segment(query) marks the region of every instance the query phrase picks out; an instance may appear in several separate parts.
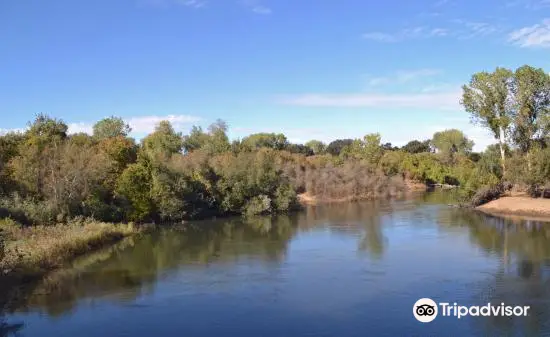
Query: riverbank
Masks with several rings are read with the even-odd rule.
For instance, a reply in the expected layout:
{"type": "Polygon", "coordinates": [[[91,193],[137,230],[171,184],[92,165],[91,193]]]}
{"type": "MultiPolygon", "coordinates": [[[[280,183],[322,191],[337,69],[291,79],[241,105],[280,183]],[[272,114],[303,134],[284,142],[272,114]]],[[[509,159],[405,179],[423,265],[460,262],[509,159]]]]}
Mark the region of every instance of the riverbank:
{"type": "Polygon", "coordinates": [[[483,212],[496,215],[507,215],[550,219],[550,199],[532,198],[525,196],[505,196],[475,208],[483,212]]]}
{"type": "Polygon", "coordinates": [[[60,267],[69,261],[79,256],[120,240],[126,237],[140,233],[142,230],[130,224],[114,224],[88,221],[48,226],[22,226],[9,219],[2,219],[0,223],[1,234],[3,239],[3,249],[0,249],[0,286],[5,281],[27,279],[41,276],[50,271],[60,267]]]}
{"type": "MultiPolygon", "coordinates": [[[[379,195],[364,197],[353,196],[338,198],[321,198],[306,192],[297,195],[297,198],[300,204],[307,206],[308,205],[313,205],[335,203],[341,203],[382,198],[385,196],[383,195],[379,195]]],[[[425,192],[436,187],[442,187],[434,185],[429,187],[426,183],[410,180],[404,180],[399,182],[398,188],[391,189],[386,195],[390,197],[398,197],[412,193],[425,192]]]]}

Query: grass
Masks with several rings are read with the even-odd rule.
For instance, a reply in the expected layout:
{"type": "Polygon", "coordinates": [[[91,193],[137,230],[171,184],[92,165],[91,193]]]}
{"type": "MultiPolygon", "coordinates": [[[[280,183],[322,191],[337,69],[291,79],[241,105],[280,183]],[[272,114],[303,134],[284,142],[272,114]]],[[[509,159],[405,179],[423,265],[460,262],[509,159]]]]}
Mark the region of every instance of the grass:
{"type": "Polygon", "coordinates": [[[139,229],[130,224],[115,224],[96,222],[92,220],[76,220],[66,224],[60,224],[49,226],[22,226],[10,219],[0,219],[0,234],[3,238],[3,247],[0,239],[0,277],[5,276],[27,277],[38,276],[63,265],[78,256],[119,240],[125,237],[140,233],[139,229]]]}

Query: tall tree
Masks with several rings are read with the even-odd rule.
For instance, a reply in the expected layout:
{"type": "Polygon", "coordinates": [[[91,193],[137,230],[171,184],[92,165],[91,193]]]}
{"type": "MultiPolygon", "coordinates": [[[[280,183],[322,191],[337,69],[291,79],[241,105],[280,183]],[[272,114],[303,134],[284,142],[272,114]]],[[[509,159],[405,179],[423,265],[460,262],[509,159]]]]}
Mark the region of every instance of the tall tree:
{"type": "Polygon", "coordinates": [[[513,139],[523,153],[528,155],[527,161],[530,169],[530,152],[537,139],[544,139],[548,134],[550,130],[550,76],[543,69],[530,67],[526,65],[519,68],[515,71],[513,90],[515,101],[515,110],[513,114],[513,139]]]}
{"type": "Polygon", "coordinates": [[[93,136],[99,139],[112,138],[120,136],[126,137],[131,131],[131,127],[120,118],[119,117],[111,116],[112,117],[105,118],[97,122],[93,127],[93,136]]]}
{"type": "Polygon", "coordinates": [[[498,139],[501,158],[501,164],[504,172],[506,171],[505,158],[505,154],[506,136],[509,131],[511,125],[514,106],[513,101],[512,85],[514,80],[513,72],[504,68],[498,68],[493,72],[480,72],[473,75],[468,85],[462,86],[463,92],[461,103],[467,112],[469,112],[473,121],[491,130],[495,138],[498,139]]]}
{"type": "Polygon", "coordinates": [[[471,152],[474,144],[474,142],[468,139],[465,134],[461,131],[456,129],[449,129],[440,132],[436,132],[433,137],[432,141],[432,145],[441,153],[451,158],[452,158],[455,153],[467,154],[471,152]]]}
{"type": "Polygon", "coordinates": [[[156,127],[154,132],[149,135],[142,140],[144,153],[149,156],[150,159],[160,155],[166,158],[170,158],[170,156],[181,151],[183,146],[183,139],[181,133],[175,131],[169,121],[160,121],[156,127]]]}

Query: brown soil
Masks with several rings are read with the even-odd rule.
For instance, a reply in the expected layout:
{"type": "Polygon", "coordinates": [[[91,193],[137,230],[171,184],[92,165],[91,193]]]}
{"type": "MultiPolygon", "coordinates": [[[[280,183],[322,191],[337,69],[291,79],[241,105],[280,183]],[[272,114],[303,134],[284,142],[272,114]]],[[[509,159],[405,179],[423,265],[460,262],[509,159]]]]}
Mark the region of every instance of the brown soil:
{"type": "Polygon", "coordinates": [[[550,199],[534,198],[523,196],[506,196],[490,202],[476,208],[487,213],[498,214],[503,214],[521,216],[525,216],[546,218],[550,218],[550,199]]]}

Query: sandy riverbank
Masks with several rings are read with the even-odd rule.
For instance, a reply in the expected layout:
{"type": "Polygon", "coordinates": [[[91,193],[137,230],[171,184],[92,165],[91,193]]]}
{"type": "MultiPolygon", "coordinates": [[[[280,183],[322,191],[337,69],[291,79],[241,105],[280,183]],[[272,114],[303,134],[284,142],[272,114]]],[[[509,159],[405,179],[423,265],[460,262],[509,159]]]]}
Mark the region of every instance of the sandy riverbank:
{"type": "Polygon", "coordinates": [[[493,214],[534,217],[541,219],[550,219],[550,199],[534,198],[523,196],[506,196],[477,207],[478,210],[488,213],[493,214]]]}

